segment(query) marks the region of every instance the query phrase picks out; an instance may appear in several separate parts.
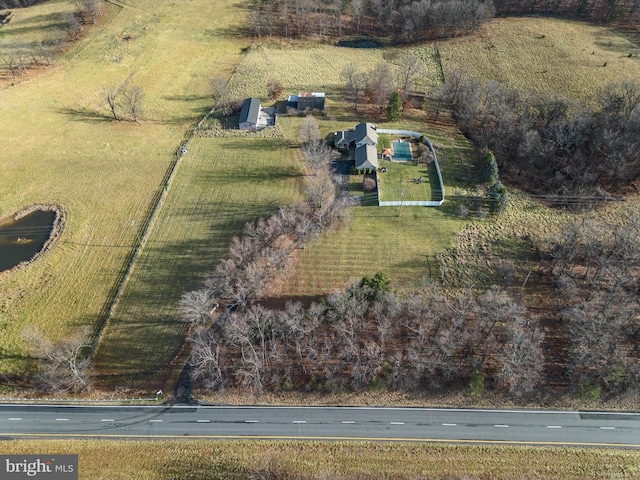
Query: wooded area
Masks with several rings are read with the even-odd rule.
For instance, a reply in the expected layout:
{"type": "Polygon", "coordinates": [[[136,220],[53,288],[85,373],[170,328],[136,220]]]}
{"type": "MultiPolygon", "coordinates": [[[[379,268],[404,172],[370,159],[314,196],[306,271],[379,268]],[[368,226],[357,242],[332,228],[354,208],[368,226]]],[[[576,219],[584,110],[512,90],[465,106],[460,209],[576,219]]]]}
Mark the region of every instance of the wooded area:
{"type": "Polygon", "coordinates": [[[462,72],[451,72],[442,97],[450,105],[455,118],[462,131],[480,147],[485,147],[494,152],[502,176],[509,175],[509,181],[533,193],[544,194],[589,196],[596,200],[610,195],[624,193],[640,176],[640,81],[630,81],[610,85],[600,90],[597,96],[597,105],[593,108],[568,99],[520,91],[495,81],[483,83],[475,79],[467,79],[462,72]]]}
{"type": "Polygon", "coordinates": [[[390,1],[374,0],[333,0],[328,2],[316,0],[254,0],[251,28],[255,36],[315,37],[365,36],[390,39],[394,43],[413,43],[421,41],[460,36],[475,32],[495,15],[542,14],[557,14],[599,22],[610,22],[615,21],[637,26],[640,21],[640,0],[568,0],[559,2],[543,0],[394,0],[390,1]]]}

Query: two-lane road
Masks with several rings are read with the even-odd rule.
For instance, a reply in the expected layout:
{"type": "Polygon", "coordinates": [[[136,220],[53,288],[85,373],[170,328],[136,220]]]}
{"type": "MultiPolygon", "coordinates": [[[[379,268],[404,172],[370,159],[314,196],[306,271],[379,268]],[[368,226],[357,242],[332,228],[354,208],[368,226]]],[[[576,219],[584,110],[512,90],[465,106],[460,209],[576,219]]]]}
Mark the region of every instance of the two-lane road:
{"type": "Polygon", "coordinates": [[[436,442],[478,442],[524,444],[581,445],[640,448],[640,413],[466,409],[337,407],[246,407],[216,406],[96,406],[34,405],[0,405],[0,438],[33,437],[75,437],[206,438],[213,439],[232,438],[354,440],[372,440],[436,442]]]}

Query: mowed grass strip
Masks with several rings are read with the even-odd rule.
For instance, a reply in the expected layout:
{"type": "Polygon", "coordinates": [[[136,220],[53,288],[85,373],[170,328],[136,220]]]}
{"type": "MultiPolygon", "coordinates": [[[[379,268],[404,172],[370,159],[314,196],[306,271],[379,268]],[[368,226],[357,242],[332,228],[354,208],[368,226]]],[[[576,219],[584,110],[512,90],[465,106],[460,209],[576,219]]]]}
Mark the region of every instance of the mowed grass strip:
{"type": "Polygon", "coordinates": [[[26,454],[51,455],[63,452],[79,455],[79,479],[114,480],[122,479],[157,480],[171,478],[187,478],[195,480],[263,478],[316,479],[332,478],[347,479],[413,479],[418,478],[441,479],[458,478],[504,480],[519,478],[553,480],[586,480],[608,478],[637,478],[640,474],[640,453],[633,450],[590,449],[572,448],[449,445],[427,444],[390,444],[362,442],[228,441],[183,440],[179,441],[116,441],[115,440],[14,440],[3,445],[3,454],[26,454]]]}
{"type": "Polygon", "coordinates": [[[94,361],[97,374],[134,374],[154,371],[168,365],[183,345],[186,327],[180,318],[178,303],[182,294],[201,287],[203,278],[214,271],[217,264],[226,254],[232,237],[240,234],[245,223],[274,213],[280,205],[290,204],[300,199],[303,179],[298,151],[289,147],[288,142],[278,138],[260,138],[249,134],[243,138],[197,138],[191,143],[189,152],[181,161],[165,202],[114,312],[103,334],[94,361]]]}
{"type": "MultiPolygon", "coordinates": [[[[0,373],[22,373],[29,368],[28,348],[19,334],[27,324],[37,325],[53,340],[63,339],[82,325],[99,326],[137,241],[137,237],[184,135],[210,106],[209,83],[212,73],[230,75],[248,41],[232,34],[246,12],[228,0],[212,3],[202,0],[181,4],[140,0],[119,9],[108,8],[114,16],[93,30],[53,65],[28,81],[0,89],[0,138],[4,139],[0,155],[2,170],[0,177],[0,216],[8,215],[35,203],[56,203],[66,210],[67,224],[58,245],[32,265],[0,276],[0,373]],[[127,83],[144,88],[144,111],[141,123],[110,121],[105,103],[105,90],[127,83]]],[[[23,10],[17,9],[9,25],[35,41],[42,38],[38,18],[49,18],[50,10],[67,8],[68,2],[48,2],[23,10]]],[[[3,41],[12,35],[8,29],[3,41]]]]}
{"type": "Polygon", "coordinates": [[[505,82],[521,90],[534,91],[548,94],[569,96],[585,101],[593,101],[595,90],[610,83],[640,78],[640,45],[637,37],[601,26],[556,18],[536,17],[521,18],[495,19],[487,25],[483,32],[475,36],[441,42],[440,47],[445,74],[452,68],[458,68],[471,78],[505,82]]]}

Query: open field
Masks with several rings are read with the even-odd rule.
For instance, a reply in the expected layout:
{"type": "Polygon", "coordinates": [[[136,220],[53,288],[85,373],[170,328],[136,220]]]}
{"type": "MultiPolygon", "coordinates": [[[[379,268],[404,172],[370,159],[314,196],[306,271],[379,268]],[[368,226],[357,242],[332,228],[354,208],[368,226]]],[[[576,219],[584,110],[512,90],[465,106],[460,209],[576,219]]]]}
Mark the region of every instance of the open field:
{"type": "MultiPolygon", "coordinates": [[[[103,318],[119,279],[137,242],[137,237],[154,198],[162,188],[164,177],[186,132],[208,107],[209,80],[213,71],[229,74],[240,58],[243,43],[230,29],[245,13],[228,2],[228,7],[194,2],[183,4],[138,0],[112,12],[114,16],[85,37],[50,68],[27,81],[0,89],[0,137],[4,140],[0,155],[2,170],[0,177],[0,216],[8,215],[34,203],[57,203],[67,213],[67,225],[57,246],[31,266],[0,276],[0,373],[22,372],[28,367],[27,350],[19,335],[26,324],[35,324],[54,339],[63,338],[81,325],[96,326],[103,318]],[[128,78],[131,84],[143,86],[145,93],[143,122],[110,122],[104,103],[104,90],[124,83],[128,78]],[[208,20],[216,10],[215,28],[208,20]]],[[[66,2],[54,0],[28,10],[36,17],[41,7],[45,12],[66,2]]],[[[19,13],[2,35],[11,36],[9,28],[20,29],[19,13]]],[[[29,23],[20,31],[26,35],[34,23],[29,23]]]]}
{"type": "Polygon", "coordinates": [[[439,43],[445,74],[452,68],[459,68],[472,78],[505,82],[519,89],[573,97],[585,101],[593,101],[595,90],[610,83],[640,78],[640,43],[637,37],[592,24],[545,17],[524,17],[520,18],[496,19],[488,24],[482,33],[470,38],[460,38],[439,43]]]}
{"type": "Polygon", "coordinates": [[[146,480],[177,478],[202,479],[240,479],[255,478],[322,479],[326,478],[345,479],[449,479],[454,478],[499,480],[520,478],[552,480],[584,480],[610,478],[631,479],[640,477],[640,455],[637,451],[539,447],[535,448],[422,444],[395,444],[339,442],[335,443],[281,441],[150,441],[146,442],[91,440],[15,440],[3,444],[3,454],[48,454],[71,453],[79,455],[79,479],[135,479],[146,480]]]}
{"type": "Polygon", "coordinates": [[[304,179],[296,150],[290,148],[286,140],[278,138],[262,138],[249,134],[242,138],[197,138],[191,143],[188,154],[183,158],[170,188],[163,208],[158,216],[129,281],[103,334],[95,359],[96,373],[126,374],[155,371],[167,366],[182,346],[186,327],[179,315],[178,302],[182,294],[201,287],[204,276],[212,271],[227,252],[231,238],[241,232],[245,222],[272,215],[280,205],[292,203],[300,199],[304,179]]]}

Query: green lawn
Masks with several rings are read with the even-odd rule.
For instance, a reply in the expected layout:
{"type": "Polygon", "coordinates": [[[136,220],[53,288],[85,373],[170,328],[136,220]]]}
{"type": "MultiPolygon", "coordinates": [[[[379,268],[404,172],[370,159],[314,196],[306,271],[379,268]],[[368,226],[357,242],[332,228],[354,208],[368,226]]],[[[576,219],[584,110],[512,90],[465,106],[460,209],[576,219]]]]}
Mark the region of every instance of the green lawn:
{"type": "Polygon", "coordinates": [[[386,168],[386,172],[378,172],[378,178],[380,190],[380,201],[432,201],[432,186],[436,187],[438,183],[435,167],[411,162],[399,162],[381,161],[380,166],[386,168]],[[432,185],[433,176],[436,183],[432,185]]]}
{"type": "Polygon", "coordinates": [[[163,206],[117,306],[105,329],[94,361],[96,372],[127,375],[157,370],[167,366],[183,345],[185,328],[178,311],[178,302],[182,294],[201,287],[203,278],[212,271],[226,253],[232,236],[239,234],[246,222],[271,215],[279,206],[299,200],[304,179],[301,173],[297,150],[289,148],[289,142],[283,139],[263,138],[250,134],[243,138],[196,138],[190,145],[189,152],[182,160],[163,206]]]}

